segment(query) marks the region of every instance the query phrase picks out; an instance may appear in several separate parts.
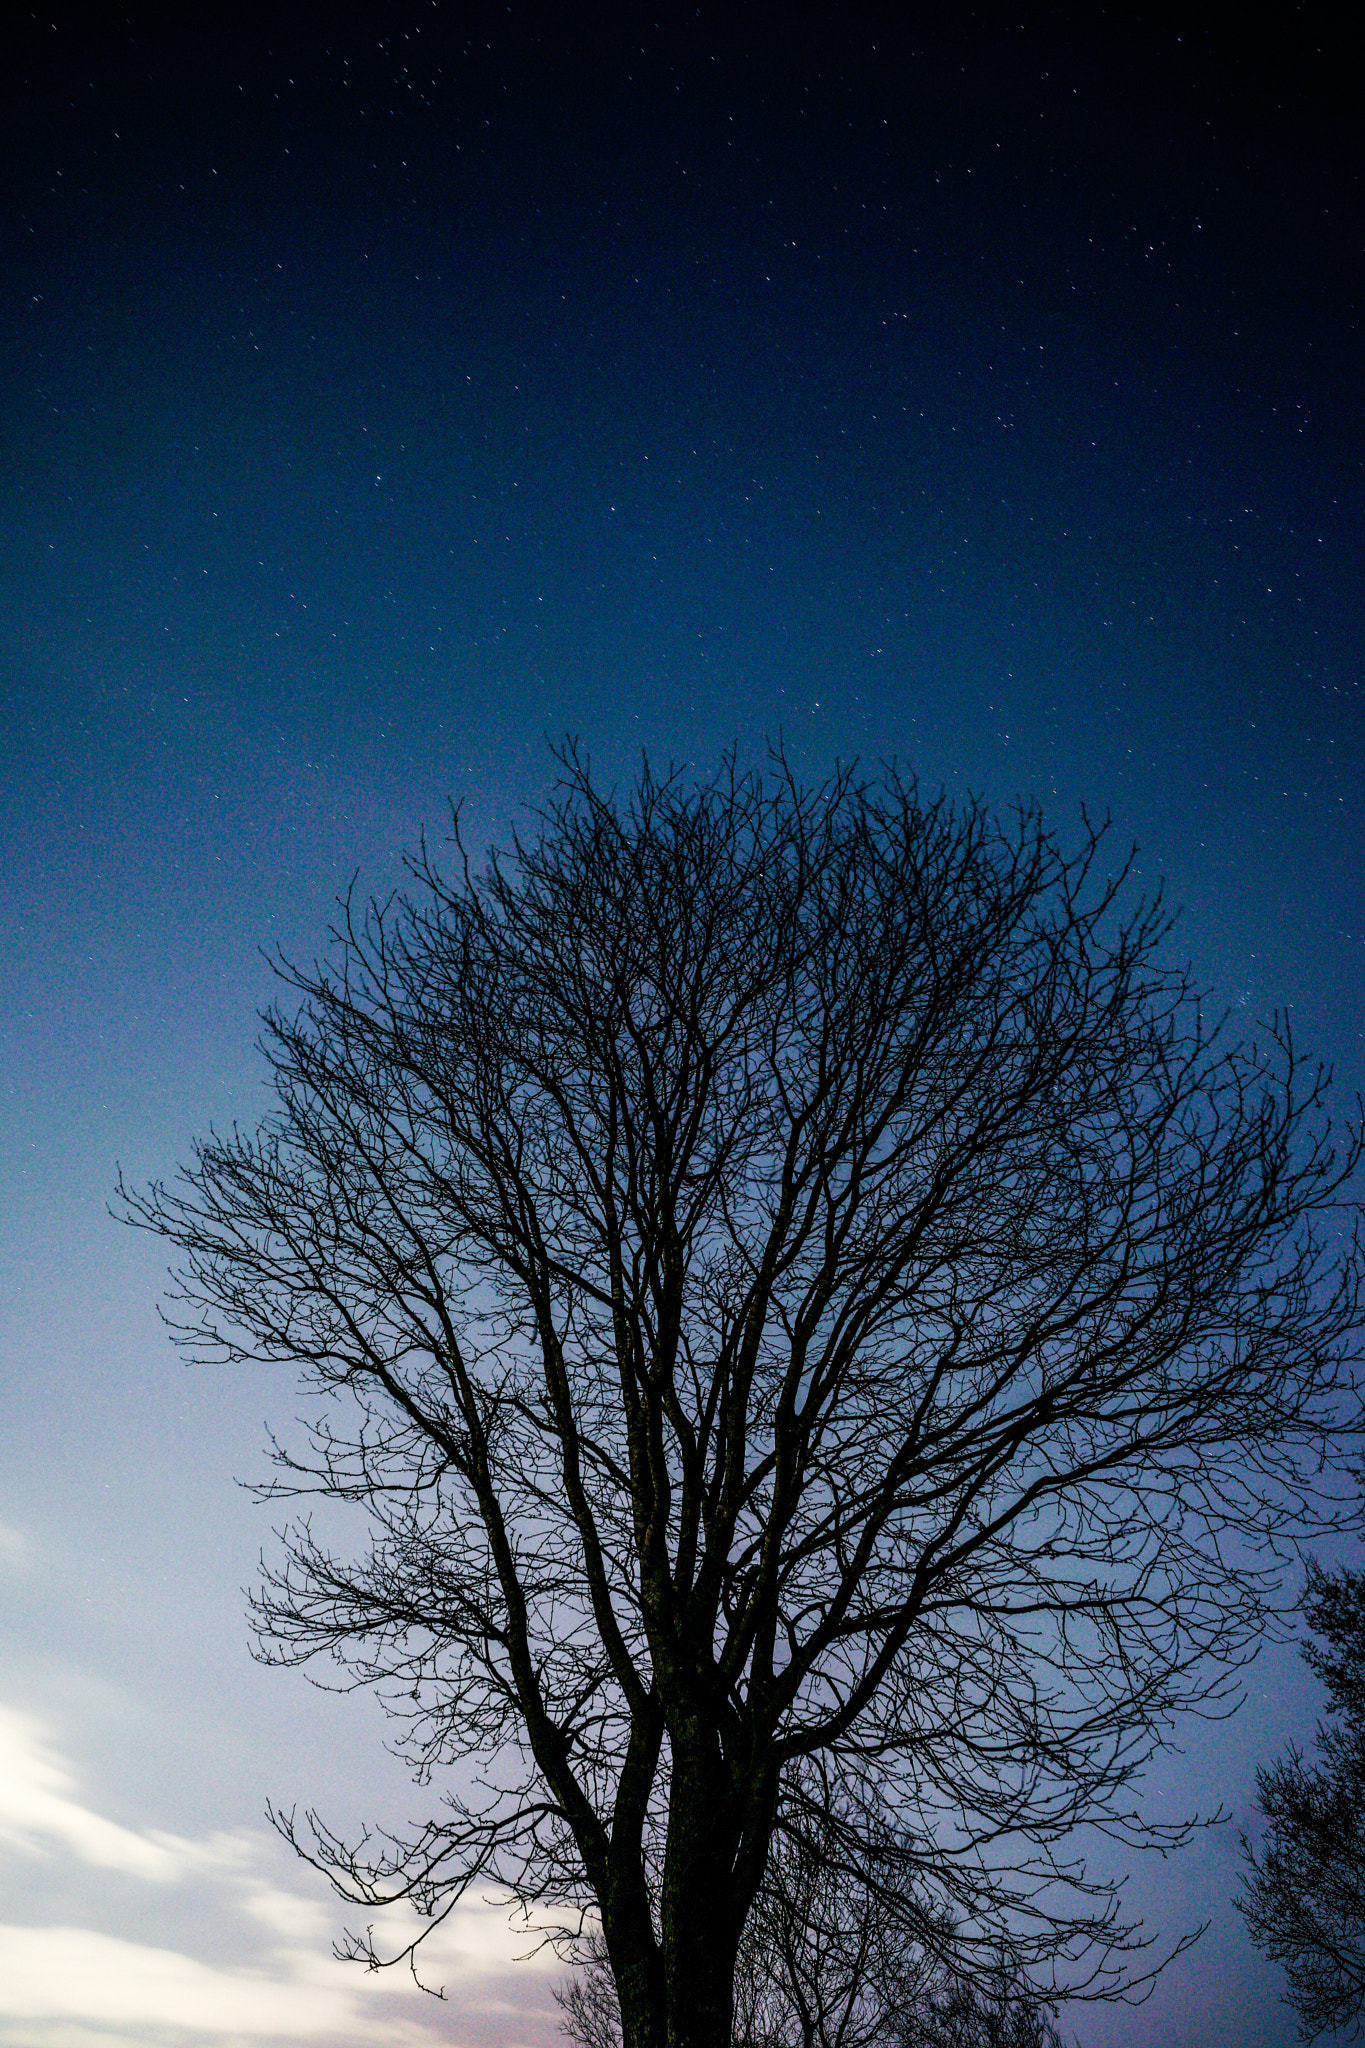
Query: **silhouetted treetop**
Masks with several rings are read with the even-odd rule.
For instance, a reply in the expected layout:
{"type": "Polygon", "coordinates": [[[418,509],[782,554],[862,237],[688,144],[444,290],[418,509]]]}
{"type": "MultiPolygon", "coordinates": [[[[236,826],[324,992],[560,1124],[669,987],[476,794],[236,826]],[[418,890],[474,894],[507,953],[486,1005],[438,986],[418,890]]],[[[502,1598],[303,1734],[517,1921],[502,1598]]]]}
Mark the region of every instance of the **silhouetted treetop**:
{"type": "Polygon", "coordinates": [[[419,1773],[442,1787],[424,1827],[348,1847],[316,1819],[290,1837],[362,1904],[405,1895],[434,1920],[474,1881],[600,1919],[629,2048],[730,2048],[735,1957],[771,1856],[781,1788],[818,1766],[849,1867],[899,1891],[960,1944],[1112,1988],[1125,1966],[1114,1897],[1061,1847],[1079,1820],[1143,1840],[1131,1780],[1185,1701],[1207,1702],[1260,1636],[1279,1543],[1325,1511],[1358,1311],[1359,1263],[1337,1216],[1360,1138],[1333,1147],[1321,1076],[1278,1021],[1241,1046],[1207,1025],[1188,978],[1165,960],[1171,925],[1087,824],[1069,852],[1028,806],[1009,819],[843,771],[811,790],[791,773],[641,776],[618,801],[571,752],[536,829],[482,869],[418,855],[407,894],[344,916],[329,963],[281,972],[296,1004],[265,1019],[277,1106],[256,1133],[211,1134],[181,1178],[126,1200],[182,1254],[174,1315],[194,1357],[287,1364],[323,1396],[309,1447],[282,1448],[277,1494],[325,1495],[363,1508],[370,1546],[343,1555],[300,1521],[258,1597],[262,1654],[289,1663],[326,1655],[384,1694],[419,1773]]]}

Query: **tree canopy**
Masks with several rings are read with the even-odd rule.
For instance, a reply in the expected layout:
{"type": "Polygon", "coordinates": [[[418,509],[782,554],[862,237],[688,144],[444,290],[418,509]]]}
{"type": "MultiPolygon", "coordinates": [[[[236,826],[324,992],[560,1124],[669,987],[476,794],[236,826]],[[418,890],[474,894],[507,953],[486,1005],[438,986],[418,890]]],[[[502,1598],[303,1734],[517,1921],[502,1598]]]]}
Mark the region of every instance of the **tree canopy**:
{"type": "Polygon", "coordinates": [[[1357,2038],[1365,2012],[1365,1572],[1342,1568],[1330,1574],[1310,1563],[1303,1605],[1309,1627],[1327,1645],[1306,1641],[1301,1652],[1327,1688],[1329,1721],[1319,1725],[1316,1741],[1320,1762],[1310,1763],[1299,1748],[1257,1774],[1259,1808],[1267,1825],[1259,1844],[1241,1838],[1247,1873],[1238,1906],[1258,1947],[1287,1970],[1289,2001],[1299,2015],[1301,2038],[1311,2040],[1330,2030],[1348,2029],[1357,2038]]]}
{"type": "Polygon", "coordinates": [[[484,867],[417,854],[406,894],[343,914],[329,961],[281,970],[291,1002],[265,1019],[277,1106],[258,1131],[209,1135],[179,1179],[125,1199],[182,1254],[173,1318],[193,1357],[299,1368],[320,1397],[309,1442],[282,1445],[275,1491],[359,1505],[369,1545],[335,1548],[299,1519],[256,1602],[262,1654],[290,1664],[325,1656],[385,1696],[419,1776],[441,1786],[423,1827],[350,1845],[313,1815],[290,1838],[362,1905],[405,1896],[434,1924],[470,1884],[495,1883],[574,1926],[600,1924],[628,2048],[730,2048],[736,1957],[770,1859],[785,1786],[819,1781],[843,1861],[964,1946],[1112,1990],[1126,1967],[1114,1893],[1065,1848],[1077,1822],[1146,1840],[1133,1780],[1182,1703],[1208,1701],[1260,1638],[1280,1540],[1323,1509],[1358,1313],[1359,1262],[1336,1217],[1361,1140],[1332,1141],[1321,1074],[1274,1020],[1254,1043],[1227,1043],[1166,951],[1172,923],[1088,824],[1068,851],[1029,806],[1001,823],[981,803],[928,800],[896,774],[802,787],[792,773],[641,776],[618,801],[572,753],[534,830],[484,867]]]}

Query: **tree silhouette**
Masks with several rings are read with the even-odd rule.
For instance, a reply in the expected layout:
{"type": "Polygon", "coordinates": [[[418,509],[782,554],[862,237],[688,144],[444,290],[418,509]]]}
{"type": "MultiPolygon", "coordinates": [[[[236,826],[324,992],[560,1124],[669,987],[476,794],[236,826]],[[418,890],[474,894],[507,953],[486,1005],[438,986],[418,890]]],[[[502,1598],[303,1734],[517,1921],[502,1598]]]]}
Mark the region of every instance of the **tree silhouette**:
{"type": "Polygon", "coordinates": [[[1257,1771],[1258,1805],[1268,1827],[1258,1848],[1242,1836],[1246,1873],[1239,1908],[1258,1947],[1287,1970],[1289,2001],[1299,2015],[1301,2038],[1311,2041],[1327,2031],[1348,2028],[1355,2039],[1365,2010],[1365,1572],[1342,1569],[1330,1574],[1310,1563],[1303,1606],[1308,1625],[1329,1647],[1305,1642],[1301,1653],[1327,1687],[1330,1721],[1317,1729],[1316,1745],[1322,1762],[1310,1765],[1296,1746],[1271,1767],[1257,1771]]]}
{"type": "MultiPolygon", "coordinates": [[[[1006,1953],[961,1956],[952,1926],[897,1889],[897,1856],[869,1857],[859,1829],[855,1856],[850,1860],[829,1788],[805,1774],[784,1788],[767,1868],[741,1938],[735,1967],[734,2048],[1062,2048],[1053,2006],[1030,1986],[1006,1953]]],[[[623,2048],[619,2004],[606,1945],[595,1932],[576,1945],[574,1971],[556,1994],[563,2013],[563,2030],[578,2048],[623,2048]]]]}
{"type": "MultiPolygon", "coordinates": [[[[1260,1638],[1279,1528],[1319,1513],[1358,1300],[1359,1260],[1319,1237],[1361,1150],[1358,1132],[1334,1151],[1318,1072],[1278,1024],[1240,1048],[1206,1027],[1187,977],[1161,962],[1171,921],[1104,870],[1101,831],[1067,853],[1030,808],[1001,825],[978,803],[926,802],[902,779],[801,788],[786,766],[694,784],[649,772],[617,803],[570,751],[536,832],[481,872],[418,855],[407,895],[342,919],[331,964],[280,970],[299,1008],[265,1020],[277,1107],[256,1133],[210,1134],[180,1178],[124,1200],[183,1254],[173,1316],[192,1357],[286,1363],[321,1395],[308,1446],[280,1447],[276,1493],[359,1505],[371,1544],[352,1557],[299,1521],[256,1602],[262,1655],[289,1664],[331,1654],[351,1682],[380,1688],[420,1778],[440,1777],[442,1796],[421,1828],[347,1844],[315,1816],[279,1824],[346,1896],[367,1906],[406,1897],[433,1926],[471,1884],[495,1883],[573,1926],[599,1920],[630,2048],[731,2048],[735,1960],[769,1860],[783,1786],[818,1765],[850,1865],[895,1855],[903,1885],[964,1942],[1113,1990],[1126,1968],[1115,1894],[1063,1848],[1079,1821],[1145,1840],[1131,1785],[1183,1701],[1209,1702],[1260,1638]]],[[[378,1964],[373,1938],[356,1933],[346,1951],[378,1964]]]]}

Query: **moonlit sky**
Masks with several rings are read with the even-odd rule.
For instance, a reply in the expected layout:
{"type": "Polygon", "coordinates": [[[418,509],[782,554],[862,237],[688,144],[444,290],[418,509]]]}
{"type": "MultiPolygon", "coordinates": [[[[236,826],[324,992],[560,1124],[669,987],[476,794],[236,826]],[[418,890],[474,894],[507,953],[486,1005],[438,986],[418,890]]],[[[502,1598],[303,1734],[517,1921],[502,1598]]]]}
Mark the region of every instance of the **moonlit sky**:
{"type": "MultiPolygon", "coordinates": [[[[288,1426],[294,1391],[268,1374],[187,1372],[157,1323],[164,1251],[106,1216],[117,1161],[134,1182],[172,1169],[198,1131],[266,1107],[254,1037],[273,946],[311,958],[341,888],[387,889],[421,830],[439,840],[456,799],[475,847],[503,837],[548,785],[547,740],[577,734],[606,781],[650,758],[711,768],[731,741],[751,760],[780,732],[803,773],[894,755],[933,788],[1039,798],[1065,833],[1085,801],[1186,908],[1182,944],[1240,1022],[1285,1004],[1348,1096],[1363,1082],[1361,199],[1352,75],[1324,8],[1284,6],[1230,44],[1126,14],[962,13],[960,26],[890,32],[858,8],[737,34],[725,8],[537,14],[407,1],[350,30],[286,8],[35,12],[5,56],[0,594],[3,661],[4,1132],[0,1264],[0,2048],[548,2046],[556,2037],[549,1971],[496,1907],[470,1906],[429,1966],[448,2003],[328,1960],[346,1913],[263,1826],[264,1800],[315,1802],[342,1826],[421,1812],[365,1697],[333,1698],[250,1662],[241,1600],[270,1521],[232,1482],[261,1475],[265,1420],[288,1426]]],[[[1319,1696],[1289,1649],[1269,1649],[1233,1723],[1189,1727],[1143,1788],[1153,1815],[1222,1803],[1236,1816],[1171,1862],[1134,1866],[1130,1902],[1164,1938],[1212,1922],[1140,2011],[1072,2013],[1082,2048],[1283,2048],[1295,2027],[1229,1906],[1257,1763],[1311,1730],[1319,1696]]]]}

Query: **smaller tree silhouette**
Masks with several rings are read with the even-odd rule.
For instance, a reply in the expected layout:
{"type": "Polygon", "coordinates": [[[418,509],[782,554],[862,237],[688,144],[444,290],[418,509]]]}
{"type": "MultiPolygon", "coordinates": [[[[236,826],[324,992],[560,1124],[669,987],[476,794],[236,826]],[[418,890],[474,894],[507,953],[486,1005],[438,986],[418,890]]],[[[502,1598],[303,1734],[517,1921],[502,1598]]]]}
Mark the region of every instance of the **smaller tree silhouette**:
{"type": "Polygon", "coordinates": [[[1289,2001],[1299,2016],[1301,2038],[1308,2042],[1335,2028],[1357,2038],[1365,2010],[1365,1572],[1342,1569],[1330,1574],[1310,1562],[1302,1609],[1310,1628],[1327,1646],[1305,1641],[1300,1652],[1327,1688],[1329,1721],[1319,1724],[1315,1744],[1321,1760],[1309,1763],[1297,1747],[1257,1775],[1259,1808],[1268,1826],[1258,1849],[1243,1835],[1242,1848],[1247,1867],[1243,1893],[1236,1902],[1256,1946],[1286,1969],[1289,2001]]]}

